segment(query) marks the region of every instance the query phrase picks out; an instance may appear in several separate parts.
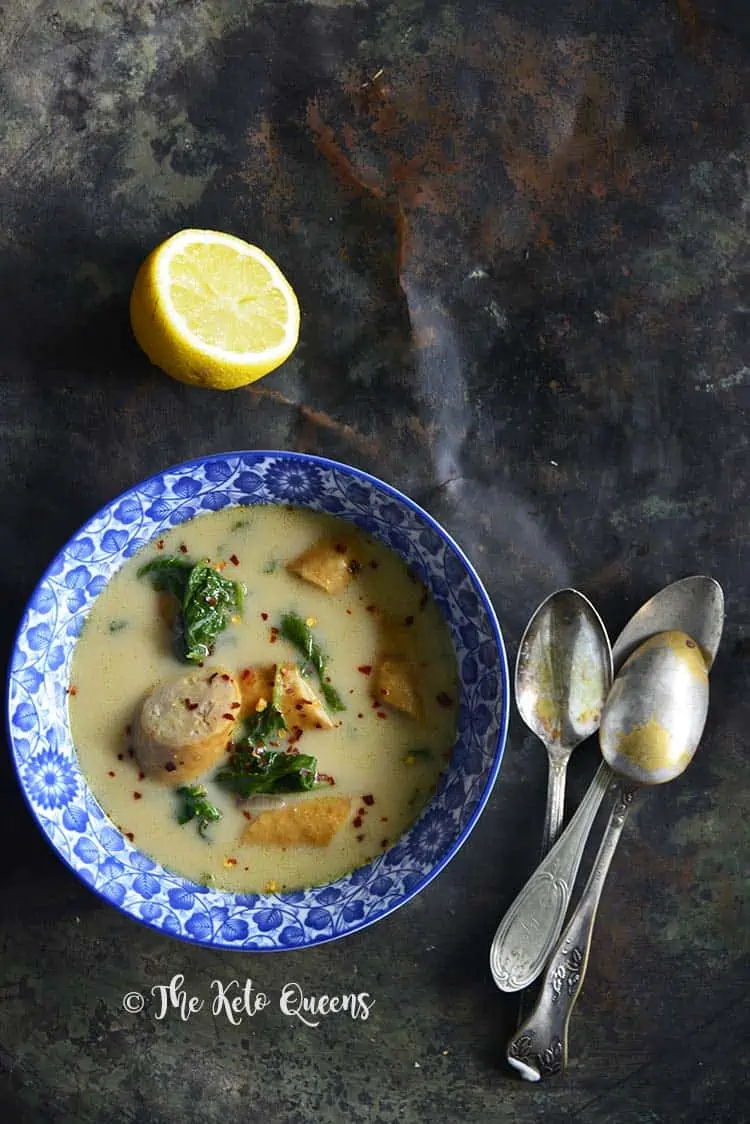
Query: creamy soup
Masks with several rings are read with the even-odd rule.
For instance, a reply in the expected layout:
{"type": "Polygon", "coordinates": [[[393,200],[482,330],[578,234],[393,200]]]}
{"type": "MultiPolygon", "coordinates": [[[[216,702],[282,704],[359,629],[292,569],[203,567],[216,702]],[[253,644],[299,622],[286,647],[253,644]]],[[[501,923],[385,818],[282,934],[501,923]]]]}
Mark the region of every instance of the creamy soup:
{"type": "MultiPolygon", "coordinates": [[[[405,831],[433,792],[455,741],[458,701],[456,661],[448,629],[431,597],[394,553],[341,520],[297,508],[261,505],[231,508],[197,517],[171,531],[126,562],[94,603],[73,655],[69,701],[72,732],[81,767],[104,810],[139,849],[190,880],[236,891],[255,892],[302,888],[330,881],[379,855],[405,831]],[[160,779],[143,773],[134,731],[146,696],[183,675],[228,672],[240,682],[256,668],[304,666],[305,682],[324,707],[323,684],[298,649],[278,631],[285,612],[303,619],[327,658],[325,676],[346,707],[330,714],[330,728],[294,729],[292,752],[316,757],[318,785],[313,791],[243,799],[215,780],[221,761],[190,782],[204,786],[206,799],[222,817],[200,831],[197,818],[179,824],[183,801],[166,774],[160,779]],[[218,636],[210,654],[197,666],[179,660],[169,622],[169,594],[155,591],[149,578],[136,573],[149,560],[167,556],[209,561],[247,589],[242,609],[218,636]],[[374,686],[386,631],[393,623],[410,642],[410,666],[415,670],[419,712],[394,694],[391,706],[374,686]],[[288,567],[317,542],[334,542],[343,535],[355,558],[344,588],[328,591],[288,567]],[[290,839],[280,812],[318,812],[322,796],[338,821],[331,838],[290,839]],[[269,831],[274,816],[281,828],[269,831]]],[[[281,735],[273,743],[283,751],[290,746],[281,735]]],[[[244,718],[238,710],[237,737],[244,718]]]]}

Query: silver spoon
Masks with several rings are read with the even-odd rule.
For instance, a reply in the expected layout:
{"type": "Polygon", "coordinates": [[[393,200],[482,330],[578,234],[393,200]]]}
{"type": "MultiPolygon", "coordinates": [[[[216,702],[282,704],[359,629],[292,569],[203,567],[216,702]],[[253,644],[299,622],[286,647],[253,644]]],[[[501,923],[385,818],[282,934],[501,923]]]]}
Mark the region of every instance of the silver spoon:
{"type": "Polygon", "coordinates": [[[549,961],[537,1004],[529,1018],[510,1040],[506,1058],[526,1079],[532,1081],[564,1071],[567,1060],[567,1034],[570,1015],[582,987],[598,905],[608,870],[636,791],[641,787],[665,783],[680,775],[692,760],[702,735],[708,707],[708,670],[697,642],[684,633],[673,631],[656,634],[635,650],[616,679],[604,709],[599,735],[603,758],[616,776],[613,803],[608,824],[582,897],[549,961]]]}
{"type": "MultiPolygon", "coordinates": [[[[523,990],[538,977],[554,946],[562,926],[585,845],[602,799],[613,779],[610,768],[602,761],[587,792],[565,831],[528,881],[508,910],[495,935],[490,954],[490,967],[496,986],[507,991],[523,990]]],[[[643,627],[644,616],[655,631],[686,630],[682,623],[689,622],[704,658],[707,669],[712,666],[719,644],[723,625],[724,601],[720,586],[711,578],[697,577],[673,584],[690,588],[693,596],[686,601],[679,597],[676,603],[685,615],[680,619],[660,615],[675,610],[675,602],[668,592],[672,587],[667,587],[648,602],[631,620],[616,641],[614,650],[620,652],[628,641],[628,634],[643,627]]]]}
{"type": "Polygon", "coordinates": [[[551,594],[535,611],[521,639],[515,671],[515,693],[518,710],[527,726],[544,743],[548,756],[548,789],[541,850],[542,858],[559,835],[563,817],[567,765],[573,750],[596,731],[612,679],[612,658],[609,640],[600,617],[588,599],[574,589],[564,589],[551,594]]]}
{"type": "Polygon", "coordinates": [[[703,575],[694,575],[672,583],[658,592],[638,610],[619,635],[613,647],[613,660],[615,674],[631,653],[645,640],[659,632],[677,629],[696,639],[700,645],[708,670],[712,666],[722,634],[724,615],[724,596],[718,581],[703,575]]]}

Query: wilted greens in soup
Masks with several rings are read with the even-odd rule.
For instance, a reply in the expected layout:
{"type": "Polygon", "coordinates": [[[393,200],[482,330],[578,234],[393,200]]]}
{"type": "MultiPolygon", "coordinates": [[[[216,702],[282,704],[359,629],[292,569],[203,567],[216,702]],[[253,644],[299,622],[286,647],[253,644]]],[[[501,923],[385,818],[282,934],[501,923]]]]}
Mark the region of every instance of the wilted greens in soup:
{"type": "Polygon", "coordinates": [[[138,848],[190,880],[248,892],[301,888],[332,880],[380,854],[409,826],[433,791],[455,741],[458,696],[456,662],[448,630],[429,594],[394,553],[341,520],[300,509],[262,505],[205,514],[174,529],[125,563],[94,604],[74,652],[69,703],[72,731],[81,766],[101,805],[138,848]]]}

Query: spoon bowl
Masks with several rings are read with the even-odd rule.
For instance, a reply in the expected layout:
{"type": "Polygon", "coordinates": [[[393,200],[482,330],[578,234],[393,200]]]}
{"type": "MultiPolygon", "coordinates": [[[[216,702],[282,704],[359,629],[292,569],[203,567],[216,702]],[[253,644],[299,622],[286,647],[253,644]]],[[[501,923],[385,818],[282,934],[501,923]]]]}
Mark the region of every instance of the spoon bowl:
{"type": "Polygon", "coordinates": [[[573,749],[597,730],[605,700],[612,681],[612,657],[607,633],[598,614],[588,599],[574,589],[562,589],[549,596],[534,613],[521,639],[515,673],[515,692],[518,709],[526,725],[546,746],[549,761],[548,792],[542,847],[543,856],[559,834],[563,814],[566,768],[573,749]]]}
{"type": "Polygon", "coordinates": [[[616,673],[634,651],[646,640],[659,633],[677,629],[693,638],[698,643],[709,671],[714,661],[722,635],[724,618],[724,595],[721,587],[716,580],[704,575],[693,575],[670,584],[659,591],[644,604],[628,622],[616,640],[613,649],[613,666],[616,673]]]}
{"type": "Polygon", "coordinates": [[[643,643],[626,661],[616,679],[605,706],[599,737],[603,757],[612,770],[620,777],[639,785],[654,785],[668,782],[681,774],[690,762],[700,740],[708,709],[708,672],[700,647],[692,637],[681,631],[660,632],[643,643]]]}

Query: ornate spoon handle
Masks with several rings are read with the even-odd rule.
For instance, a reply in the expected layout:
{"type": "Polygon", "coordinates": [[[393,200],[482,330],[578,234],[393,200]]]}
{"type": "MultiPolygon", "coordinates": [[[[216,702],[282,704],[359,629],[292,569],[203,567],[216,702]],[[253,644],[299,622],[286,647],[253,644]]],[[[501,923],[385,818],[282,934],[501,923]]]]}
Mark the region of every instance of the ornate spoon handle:
{"type": "Polygon", "coordinates": [[[561,1073],[567,1065],[567,1035],[569,1019],[581,990],[587,965],[595,920],[603,886],[635,792],[632,788],[618,787],[607,827],[581,899],[550,959],[536,1005],[529,1018],[515,1033],[508,1045],[507,1060],[526,1080],[534,1081],[561,1073]]]}
{"type": "Polygon", "coordinates": [[[563,833],[509,908],[494,937],[490,952],[490,968],[497,987],[509,992],[521,990],[534,981],[540,973],[560,933],[587,838],[602,799],[615,775],[603,761],[578,809],[563,833]]]}

